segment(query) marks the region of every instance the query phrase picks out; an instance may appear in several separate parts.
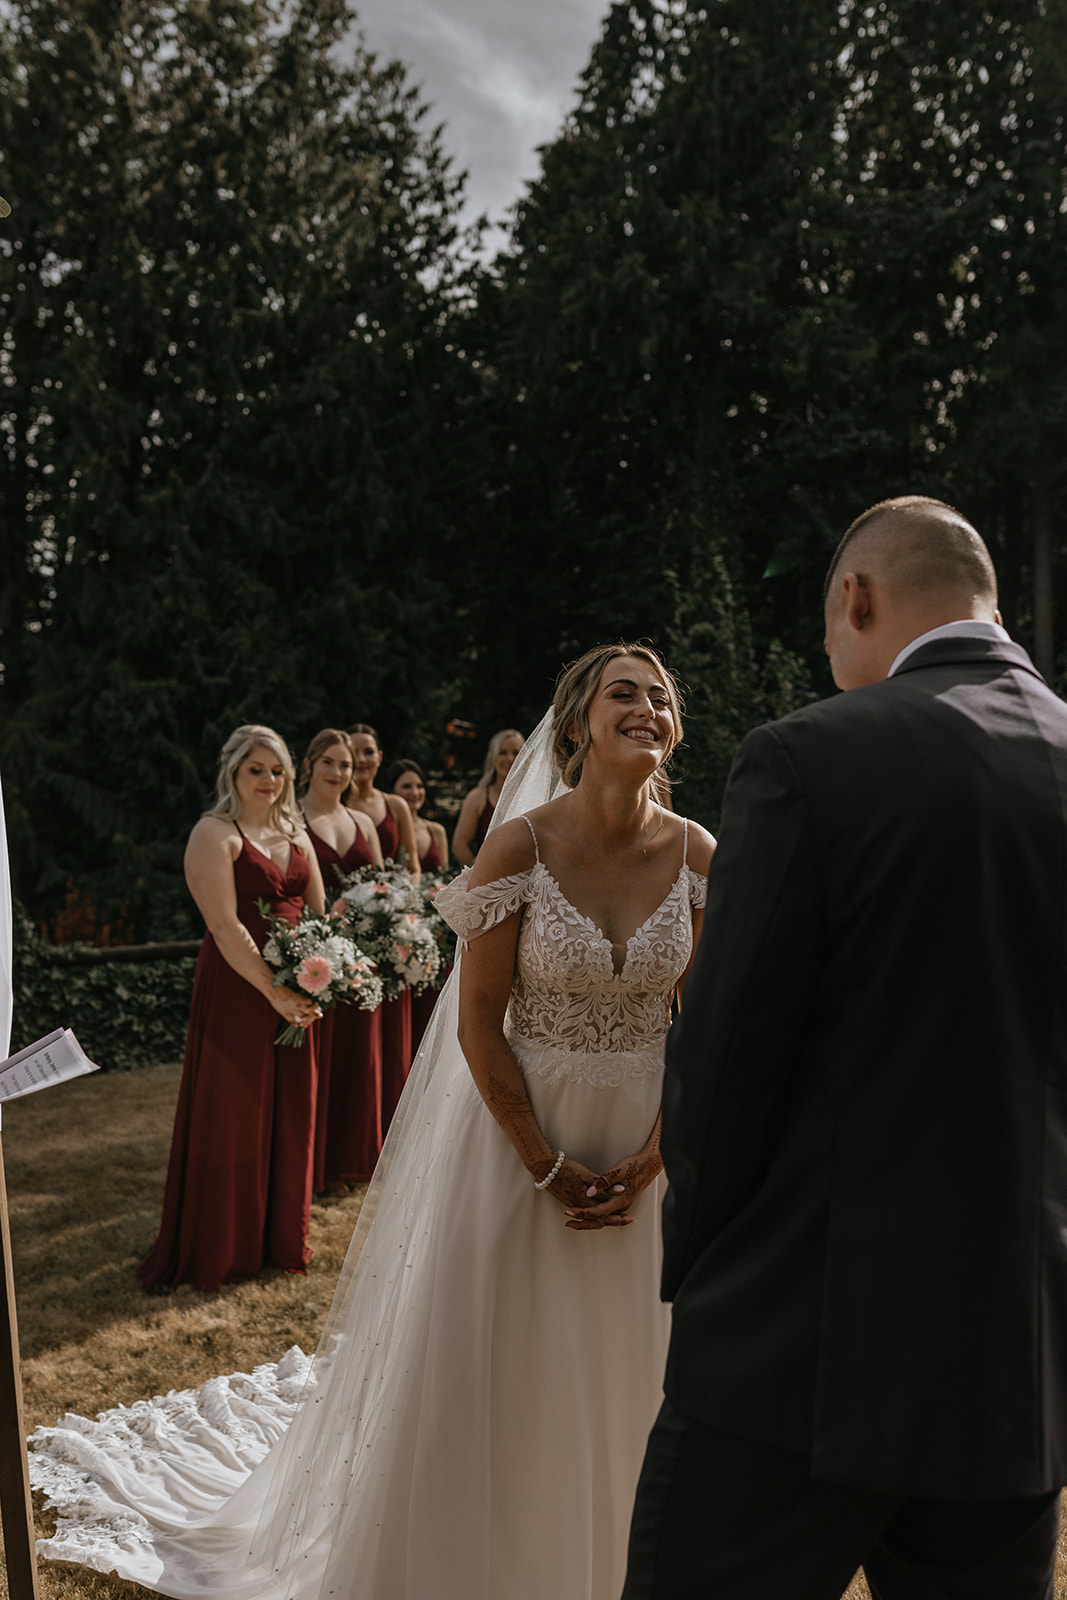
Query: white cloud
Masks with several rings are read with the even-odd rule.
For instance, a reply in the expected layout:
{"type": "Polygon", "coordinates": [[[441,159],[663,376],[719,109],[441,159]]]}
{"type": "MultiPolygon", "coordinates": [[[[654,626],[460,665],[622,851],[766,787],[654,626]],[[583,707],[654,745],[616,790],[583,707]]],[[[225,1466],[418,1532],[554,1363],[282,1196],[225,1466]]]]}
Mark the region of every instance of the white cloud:
{"type": "Polygon", "coordinates": [[[431,106],[430,119],[445,123],[444,146],[458,168],[468,171],[468,217],[484,211],[498,224],[537,169],[536,147],[553,139],[575,98],[577,81],[596,39],[605,0],[397,0],[364,0],[359,13],[367,47],[381,56],[401,58],[431,106]]]}

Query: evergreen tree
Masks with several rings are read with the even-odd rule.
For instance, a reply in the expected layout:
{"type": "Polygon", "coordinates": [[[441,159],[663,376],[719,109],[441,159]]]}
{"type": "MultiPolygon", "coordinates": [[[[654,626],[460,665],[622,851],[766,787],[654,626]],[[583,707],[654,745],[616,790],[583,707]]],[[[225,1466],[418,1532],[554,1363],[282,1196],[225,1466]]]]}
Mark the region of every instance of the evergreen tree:
{"type": "Polygon", "coordinates": [[[1014,0],[993,12],[964,0],[927,8],[916,1],[853,9],[847,49],[850,89],[844,108],[841,179],[856,199],[856,275],[865,323],[880,331],[890,410],[924,415],[921,431],[930,469],[907,487],[929,487],[961,506],[992,545],[1002,580],[1002,603],[1009,625],[1034,647],[1042,669],[1052,676],[1053,549],[1064,509],[1067,307],[1062,270],[1067,233],[1064,107],[1067,12],[1060,0],[1037,5],[1014,0]]]}
{"type": "Polygon", "coordinates": [[[270,720],[297,745],[320,724],[369,717],[390,741],[432,746],[449,711],[491,727],[533,723],[562,663],[599,639],[651,636],[691,684],[684,805],[713,823],[732,750],[749,726],[830,688],[821,650],[821,580],[835,539],[866,504],[908,490],[956,502],[992,540],[1009,624],[1048,661],[1064,484],[1065,224],[1063,0],[1011,0],[994,15],[967,1],[841,0],[620,0],[610,7],[571,114],[518,207],[509,247],[472,283],[456,221],[460,190],[400,68],[343,48],[353,16],[340,0],[13,0],[0,17],[0,187],[15,209],[0,225],[0,498],[8,581],[0,601],[0,740],[21,894],[39,910],[69,875],[97,899],[158,907],[225,735],[238,720],[270,720]]]}
{"type": "Polygon", "coordinates": [[[99,899],[129,901],[143,919],[179,871],[182,842],[201,806],[221,740],[239,720],[270,721],[296,745],[320,725],[372,714],[409,736],[445,711],[437,648],[444,628],[454,466],[448,431],[471,380],[448,343],[446,310],[459,289],[456,219],[460,190],[400,68],[343,48],[354,18],[343,0],[120,0],[17,0],[0,21],[3,185],[15,208],[1,236],[0,297],[5,323],[0,424],[6,461],[1,487],[7,582],[0,613],[4,662],[2,750],[20,893],[38,906],[70,875],[99,899]]]}
{"type": "MultiPolygon", "coordinates": [[[[534,570],[509,600],[522,657],[494,639],[492,692],[519,699],[559,661],[596,638],[647,633],[666,643],[694,687],[693,781],[706,817],[713,815],[731,747],[750,724],[830,687],[821,655],[821,581],[833,543],[864,506],[898,492],[928,492],[960,504],[989,536],[1004,572],[1008,622],[1030,632],[1027,580],[1050,593],[1024,531],[1032,510],[1049,525],[1061,492],[1064,178],[1062,163],[1063,4],[1013,5],[994,15],[970,3],[801,4],[632,0],[612,6],[570,119],[517,212],[512,244],[487,282],[479,304],[494,467],[485,548],[499,550],[509,572],[527,556],[534,570]]],[[[499,590],[484,586],[482,606],[499,605],[499,590]]]]}
{"type": "MultiPolygon", "coordinates": [[[[518,209],[513,242],[485,285],[479,307],[496,475],[485,547],[500,550],[507,570],[527,557],[531,570],[509,601],[517,650],[489,634],[493,693],[510,692],[530,717],[558,663],[600,638],[648,635],[670,651],[694,687],[700,715],[718,754],[691,764],[699,814],[714,817],[729,750],[753,720],[788,707],[791,693],[810,694],[802,672],[789,670],[785,704],[765,684],[763,662],[780,625],[762,575],[771,556],[794,541],[825,556],[830,537],[811,501],[835,508],[824,487],[866,441],[849,406],[849,377],[866,358],[869,341],[855,337],[848,302],[830,295],[809,258],[841,232],[843,204],[827,184],[841,94],[837,4],[749,7],[725,0],[707,8],[639,0],[612,6],[564,134],[543,154],[542,173],[518,209]],[[733,691],[728,698],[703,681],[711,663],[704,624],[713,613],[742,648],[728,650],[733,691]],[[698,624],[703,645],[686,641],[698,624]]],[[[806,623],[793,643],[811,644],[806,623]]]]}

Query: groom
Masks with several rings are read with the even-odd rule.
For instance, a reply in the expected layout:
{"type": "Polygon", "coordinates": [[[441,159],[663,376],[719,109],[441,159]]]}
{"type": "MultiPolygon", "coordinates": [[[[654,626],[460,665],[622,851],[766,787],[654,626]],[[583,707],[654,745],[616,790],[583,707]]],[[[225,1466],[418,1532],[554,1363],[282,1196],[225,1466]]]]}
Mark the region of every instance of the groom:
{"type": "Polygon", "coordinates": [[[751,733],[740,748],[729,783],[702,938],[668,1054],[662,1146],[668,1177],[663,1295],[675,1302],[665,1405],[651,1437],[635,1510],[625,1600],[836,1600],[861,1562],[877,1600],[1041,1600],[1051,1595],[1059,1487],[1067,1481],[1067,710],[999,624],[995,575],[985,543],[958,513],[938,501],[908,496],[873,507],[847,531],[825,586],[826,646],[836,684],[847,692],[751,733]]]}

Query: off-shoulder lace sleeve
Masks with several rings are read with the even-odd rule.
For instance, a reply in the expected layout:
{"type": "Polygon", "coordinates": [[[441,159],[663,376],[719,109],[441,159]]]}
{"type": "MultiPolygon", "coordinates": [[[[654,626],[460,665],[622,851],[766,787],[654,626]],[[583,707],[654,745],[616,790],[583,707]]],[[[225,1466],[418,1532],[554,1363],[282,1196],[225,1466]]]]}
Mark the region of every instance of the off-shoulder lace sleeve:
{"type": "Polygon", "coordinates": [[[529,899],[532,868],[474,888],[469,887],[470,868],[466,868],[459,876],[439,891],[434,902],[436,908],[461,939],[468,942],[489,931],[508,917],[518,912],[529,899]]]}
{"type": "Polygon", "coordinates": [[[690,904],[696,908],[702,908],[706,905],[707,891],[707,876],[687,867],[688,887],[690,904]]]}

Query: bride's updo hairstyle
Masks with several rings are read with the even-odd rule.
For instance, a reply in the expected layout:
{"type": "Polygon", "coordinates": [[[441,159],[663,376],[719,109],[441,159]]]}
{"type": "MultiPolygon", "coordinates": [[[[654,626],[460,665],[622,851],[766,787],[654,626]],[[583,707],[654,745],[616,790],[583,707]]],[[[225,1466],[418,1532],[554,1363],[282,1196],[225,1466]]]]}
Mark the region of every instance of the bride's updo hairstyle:
{"type": "Polygon", "coordinates": [[[220,751],[215,804],[203,814],[231,821],[240,814],[241,805],[235,784],[235,774],[242,763],[256,746],[269,749],[282,766],[285,776],[285,783],[281,794],[271,807],[269,818],[271,824],[294,840],[299,835],[304,825],[295,804],[295,772],[289,750],[278,734],[266,725],[242,725],[231,734],[220,751]]]}
{"type": "MultiPolygon", "coordinates": [[[[325,728],[315,735],[310,742],[302,762],[299,783],[299,793],[302,797],[308,789],[315,762],[329,749],[336,745],[342,745],[352,756],[352,743],[349,734],[335,728],[325,728]]],[[[351,782],[341,796],[341,804],[346,805],[351,792],[351,782]]]]}
{"type": "Polygon", "coordinates": [[[622,657],[638,658],[651,666],[661,678],[667,695],[674,731],[671,747],[651,780],[650,787],[653,798],[670,810],[670,784],[667,772],[673,752],[682,738],[682,699],[678,682],[657,653],[647,645],[620,642],[613,645],[595,647],[564,669],[558,680],[553,702],[552,757],[565,785],[573,789],[579,783],[583,764],[591,746],[588,712],[605,667],[610,661],[622,657]]]}

